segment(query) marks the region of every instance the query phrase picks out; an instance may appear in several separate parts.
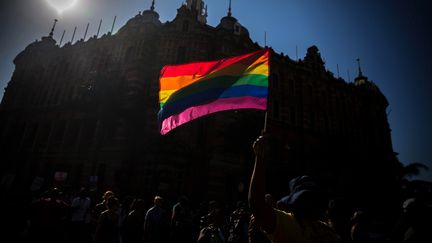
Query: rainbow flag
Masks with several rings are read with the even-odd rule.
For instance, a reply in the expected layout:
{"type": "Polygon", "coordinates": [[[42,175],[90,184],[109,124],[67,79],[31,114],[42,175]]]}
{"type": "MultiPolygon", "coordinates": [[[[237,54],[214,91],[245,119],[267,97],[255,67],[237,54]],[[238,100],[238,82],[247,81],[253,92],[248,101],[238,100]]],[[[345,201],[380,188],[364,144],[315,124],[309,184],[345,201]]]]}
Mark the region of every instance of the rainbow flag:
{"type": "Polygon", "coordinates": [[[269,68],[269,49],[262,50],[239,56],[214,61],[204,62],[200,62],[178,65],[168,65],[163,67],[160,76],[160,90],[159,94],[160,104],[160,110],[158,116],[160,128],[160,133],[163,135],[175,128],[194,119],[213,113],[221,111],[237,109],[255,109],[266,110],[267,106],[269,68]]]}

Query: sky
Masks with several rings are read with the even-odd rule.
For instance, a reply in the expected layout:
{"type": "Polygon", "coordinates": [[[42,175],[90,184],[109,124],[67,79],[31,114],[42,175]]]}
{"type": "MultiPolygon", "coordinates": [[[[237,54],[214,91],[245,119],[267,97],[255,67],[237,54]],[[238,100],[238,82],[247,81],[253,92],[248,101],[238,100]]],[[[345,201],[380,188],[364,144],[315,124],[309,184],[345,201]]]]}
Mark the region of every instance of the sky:
{"type": "MultiPolygon", "coordinates": [[[[356,59],[361,58],[363,74],[378,85],[390,104],[387,111],[390,125],[394,151],[398,153],[399,160],[406,164],[416,162],[423,163],[430,167],[429,171],[423,171],[419,177],[411,178],[432,181],[432,93],[432,1],[422,0],[271,0],[264,1],[252,0],[232,0],[232,13],[249,31],[252,40],[264,46],[264,32],[267,36],[267,44],[277,52],[283,52],[293,59],[303,58],[308,47],[316,45],[319,49],[328,69],[338,76],[337,67],[339,65],[339,75],[348,82],[353,80],[358,73],[356,59]]],[[[103,19],[100,35],[110,31],[115,16],[117,16],[114,33],[139,11],[149,9],[152,0],[15,0],[13,1],[0,1],[0,90],[0,98],[3,98],[3,91],[11,77],[14,69],[13,60],[27,45],[49,33],[54,19],[58,19],[54,36],[59,44],[63,30],[67,30],[62,44],[71,40],[73,29],[77,26],[75,41],[83,37],[87,23],[90,23],[87,38],[96,34],[100,19],[103,19]],[[57,10],[63,8],[62,13],[57,10]]],[[[207,0],[208,10],[208,24],[215,27],[227,13],[229,0],[207,0]]],[[[184,0],[156,0],[155,6],[162,22],[171,21],[184,0]]]]}

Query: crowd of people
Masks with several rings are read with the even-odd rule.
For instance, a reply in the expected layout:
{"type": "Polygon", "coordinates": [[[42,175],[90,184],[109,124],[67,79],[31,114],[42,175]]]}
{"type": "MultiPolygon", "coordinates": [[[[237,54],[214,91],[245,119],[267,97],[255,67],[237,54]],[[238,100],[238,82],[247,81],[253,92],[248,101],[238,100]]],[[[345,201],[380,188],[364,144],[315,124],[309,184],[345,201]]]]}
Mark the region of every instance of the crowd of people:
{"type": "Polygon", "coordinates": [[[240,201],[231,208],[221,202],[213,201],[202,203],[198,207],[185,196],[181,196],[176,203],[166,202],[162,196],[156,194],[151,205],[141,198],[130,196],[122,196],[117,192],[107,190],[98,198],[90,197],[87,188],[82,188],[72,196],[65,195],[57,188],[51,189],[30,202],[27,210],[22,210],[25,223],[13,225],[20,227],[16,236],[20,242],[37,242],[52,243],[56,242],[105,243],[150,243],[181,242],[216,243],[307,242],[431,242],[432,238],[428,231],[432,228],[430,222],[431,208],[419,198],[410,198],[403,203],[399,220],[392,225],[392,231],[382,232],[375,230],[370,212],[359,210],[351,211],[343,210],[343,201],[329,200],[312,176],[303,175],[292,179],[288,186],[290,194],[277,200],[270,194],[266,193],[265,176],[266,159],[270,150],[266,136],[261,136],[253,145],[255,153],[255,164],[250,183],[248,200],[240,201]]]}

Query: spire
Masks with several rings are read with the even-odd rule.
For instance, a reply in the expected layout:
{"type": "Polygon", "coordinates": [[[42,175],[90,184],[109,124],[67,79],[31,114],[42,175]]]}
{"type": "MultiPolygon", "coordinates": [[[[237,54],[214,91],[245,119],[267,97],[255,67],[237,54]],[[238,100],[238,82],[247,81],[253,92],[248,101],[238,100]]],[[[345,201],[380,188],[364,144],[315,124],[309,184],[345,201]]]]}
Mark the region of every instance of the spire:
{"type": "Polygon", "coordinates": [[[357,85],[361,85],[367,83],[368,81],[368,77],[367,77],[363,75],[360,63],[360,59],[358,57],[356,60],[358,63],[358,72],[359,72],[358,76],[354,79],[354,83],[357,85]]]}
{"type": "Polygon", "coordinates": [[[152,4],[150,8],[150,10],[154,11],[155,7],[155,0],[152,0],[152,4]]]}
{"type": "Polygon", "coordinates": [[[66,30],[64,30],[62,34],[61,39],[59,44],[59,48],[60,47],[63,41],[64,36],[66,32],[66,30]]]}
{"type": "Polygon", "coordinates": [[[56,19],[54,19],[54,23],[52,27],[51,32],[49,34],[50,37],[53,37],[53,34],[55,29],[56,23],[59,21],[56,19]]]}
{"type": "Polygon", "coordinates": [[[231,7],[231,0],[229,0],[229,5],[228,12],[227,16],[231,17],[232,16],[231,7]]]}
{"type": "Polygon", "coordinates": [[[205,6],[205,10],[204,17],[208,17],[208,13],[207,4],[205,6]]]}
{"type": "Polygon", "coordinates": [[[358,67],[359,75],[358,74],[359,77],[363,76],[361,68],[360,59],[358,58],[356,59],[358,63],[358,67]]]}

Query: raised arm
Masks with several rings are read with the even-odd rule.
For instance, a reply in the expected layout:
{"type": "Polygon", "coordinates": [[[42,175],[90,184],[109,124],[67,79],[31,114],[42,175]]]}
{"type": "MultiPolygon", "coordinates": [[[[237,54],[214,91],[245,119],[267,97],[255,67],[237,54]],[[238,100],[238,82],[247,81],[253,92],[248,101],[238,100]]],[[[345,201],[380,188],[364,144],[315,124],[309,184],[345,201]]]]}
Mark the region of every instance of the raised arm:
{"type": "Polygon", "coordinates": [[[256,223],[269,234],[273,233],[276,223],[276,215],[272,207],[265,203],[265,160],[268,159],[270,147],[269,146],[268,136],[264,134],[264,135],[259,137],[254,143],[253,146],[255,154],[255,163],[253,173],[251,177],[250,185],[249,190],[249,204],[252,212],[255,218],[256,223]]]}

